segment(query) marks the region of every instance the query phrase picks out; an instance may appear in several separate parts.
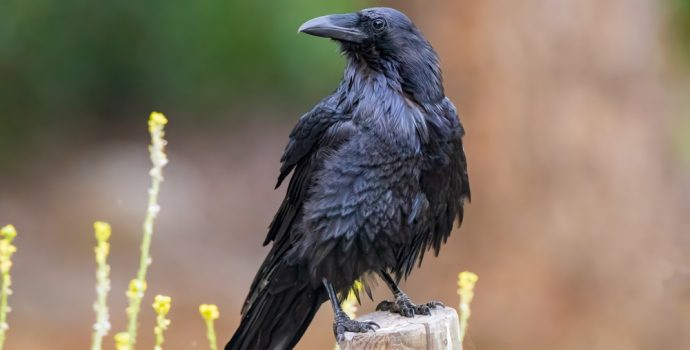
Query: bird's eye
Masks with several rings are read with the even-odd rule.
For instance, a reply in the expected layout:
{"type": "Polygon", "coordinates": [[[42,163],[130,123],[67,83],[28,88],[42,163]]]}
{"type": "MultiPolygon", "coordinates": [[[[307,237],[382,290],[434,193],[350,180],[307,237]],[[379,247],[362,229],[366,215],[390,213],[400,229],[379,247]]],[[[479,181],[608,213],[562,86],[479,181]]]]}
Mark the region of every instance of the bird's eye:
{"type": "Polygon", "coordinates": [[[379,31],[383,30],[386,26],[386,22],[384,19],[380,18],[377,18],[372,21],[372,26],[374,30],[379,31]]]}

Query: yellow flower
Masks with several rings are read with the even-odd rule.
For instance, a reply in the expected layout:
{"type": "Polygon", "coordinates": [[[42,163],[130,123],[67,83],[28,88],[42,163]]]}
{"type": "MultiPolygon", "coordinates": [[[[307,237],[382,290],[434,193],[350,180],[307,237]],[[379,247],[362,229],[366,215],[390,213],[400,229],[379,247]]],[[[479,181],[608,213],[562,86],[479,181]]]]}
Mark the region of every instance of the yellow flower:
{"type": "Polygon", "coordinates": [[[474,287],[479,277],[474,273],[467,271],[459,273],[458,280],[458,294],[460,298],[460,302],[459,306],[460,312],[460,341],[462,342],[466,333],[468,325],[468,321],[471,314],[470,304],[474,296],[474,287]]]}
{"type": "Polygon", "coordinates": [[[200,313],[203,318],[208,321],[211,320],[215,320],[219,318],[219,311],[216,305],[212,304],[202,304],[199,308],[200,313]]]}
{"type": "Polygon", "coordinates": [[[169,312],[171,305],[171,297],[162,295],[158,295],[154,298],[154,302],[152,306],[156,313],[160,315],[165,315],[169,312]]]}
{"type": "Polygon", "coordinates": [[[109,224],[105,222],[100,221],[96,221],[95,223],[94,221],[94,226],[95,236],[97,240],[103,242],[108,240],[111,235],[111,228],[109,224]]]}
{"type": "Polygon", "coordinates": [[[130,282],[129,287],[127,292],[127,296],[131,298],[139,296],[143,296],[143,293],[146,291],[147,287],[146,281],[140,281],[137,279],[132,279],[130,282]]]}
{"type": "Polygon", "coordinates": [[[199,311],[201,315],[205,322],[207,331],[207,337],[209,344],[211,350],[217,350],[217,340],[214,325],[214,320],[219,319],[219,312],[217,306],[213,304],[203,304],[199,306],[199,311]]]}
{"type": "Polygon", "coordinates": [[[357,293],[361,292],[363,288],[363,284],[358,280],[356,280],[353,285],[351,289],[350,289],[346,298],[341,304],[342,310],[352,319],[356,318],[357,304],[357,293]]]}
{"type": "Polygon", "coordinates": [[[16,230],[13,225],[7,225],[0,229],[0,271],[3,273],[8,273],[12,265],[11,257],[15,253],[17,249],[11,242],[15,238],[17,234],[16,230]]]}
{"type": "Polygon", "coordinates": [[[154,332],[156,339],[154,350],[162,350],[162,345],[164,341],[163,333],[167,329],[171,322],[170,320],[165,318],[166,314],[170,311],[171,305],[171,297],[162,295],[157,295],[154,299],[153,308],[157,315],[156,327],[154,328],[154,332]]]}
{"type": "Polygon", "coordinates": [[[3,273],[8,273],[12,265],[11,257],[17,250],[15,246],[10,243],[10,238],[4,238],[0,240],[0,271],[3,273]]]}
{"type": "Polygon", "coordinates": [[[466,292],[473,290],[474,286],[478,280],[478,276],[474,273],[468,271],[464,271],[459,274],[458,283],[459,288],[458,293],[466,292]]]}
{"type": "Polygon", "coordinates": [[[356,301],[356,293],[358,293],[363,290],[364,287],[361,281],[360,280],[356,280],[348,293],[347,299],[355,299],[356,301]]]}
{"type": "Polygon", "coordinates": [[[149,122],[148,120],[149,130],[151,130],[158,127],[166,125],[168,122],[168,120],[163,113],[153,111],[150,115],[149,122]]]}
{"type": "Polygon", "coordinates": [[[129,349],[130,345],[129,333],[125,332],[120,332],[116,334],[115,333],[114,340],[115,338],[116,348],[119,350],[124,350],[129,349]]]}
{"type": "Polygon", "coordinates": [[[15,227],[12,225],[7,225],[1,228],[0,230],[0,234],[2,237],[2,239],[6,239],[10,241],[11,241],[16,237],[17,233],[15,227]]]}

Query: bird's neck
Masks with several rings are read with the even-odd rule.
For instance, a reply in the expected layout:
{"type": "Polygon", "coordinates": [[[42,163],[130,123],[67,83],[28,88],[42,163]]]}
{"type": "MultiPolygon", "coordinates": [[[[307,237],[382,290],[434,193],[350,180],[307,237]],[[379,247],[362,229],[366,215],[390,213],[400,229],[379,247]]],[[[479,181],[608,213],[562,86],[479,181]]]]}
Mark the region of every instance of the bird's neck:
{"type": "Polygon", "coordinates": [[[422,106],[412,99],[405,92],[400,80],[381,71],[362,66],[355,62],[350,62],[346,68],[343,81],[340,88],[343,103],[355,121],[368,126],[370,130],[393,144],[415,152],[419,151],[421,144],[427,141],[428,133],[422,106]]]}
{"type": "Polygon", "coordinates": [[[411,48],[406,48],[395,57],[383,57],[378,55],[372,47],[370,52],[366,50],[362,51],[346,50],[347,63],[345,74],[346,79],[351,76],[374,77],[384,77],[390,82],[394,82],[393,87],[399,90],[411,100],[419,104],[438,104],[445,98],[441,70],[439,64],[438,57],[431,46],[427,43],[413,46],[419,48],[415,51],[411,48]]]}

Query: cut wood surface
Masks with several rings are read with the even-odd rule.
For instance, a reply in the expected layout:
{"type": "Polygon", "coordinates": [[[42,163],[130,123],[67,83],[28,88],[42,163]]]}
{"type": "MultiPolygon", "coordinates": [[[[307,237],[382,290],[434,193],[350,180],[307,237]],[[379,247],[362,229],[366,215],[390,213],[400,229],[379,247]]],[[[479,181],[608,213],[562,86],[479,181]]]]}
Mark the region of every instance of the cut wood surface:
{"type": "Polygon", "coordinates": [[[341,350],[370,349],[382,350],[387,349],[415,349],[438,350],[443,349],[462,350],[459,335],[458,316],[454,308],[446,307],[433,310],[431,316],[421,316],[417,315],[413,318],[407,318],[387,312],[376,312],[357,317],[358,321],[374,321],[382,327],[375,332],[363,333],[345,333],[345,339],[340,345],[341,350]]]}

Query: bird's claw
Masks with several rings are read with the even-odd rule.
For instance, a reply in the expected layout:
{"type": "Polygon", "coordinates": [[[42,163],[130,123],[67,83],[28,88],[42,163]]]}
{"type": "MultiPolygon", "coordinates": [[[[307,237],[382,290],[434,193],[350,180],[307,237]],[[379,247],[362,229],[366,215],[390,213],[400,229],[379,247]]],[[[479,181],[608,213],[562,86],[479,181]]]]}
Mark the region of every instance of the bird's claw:
{"type": "Polygon", "coordinates": [[[370,321],[361,321],[351,320],[344,312],[338,312],[336,316],[333,326],[334,333],[337,341],[341,342],[345,340],[344,332],[364,333],[375,330],[381,328],[377,323],[370,321]]]}
{"type": "Polygon", "coordinates": [[[446,307],[443,303],[437,301],[433,301],[423,304],[414,304],[403,292],[397,296],[395,301],[387,301],[385,300],[378,304],[376,308],[377,311],[387,311],[399,314],[402,316],[411,318],[415,315],[432,315],[430,310],[439,307],[446,307]]]}

